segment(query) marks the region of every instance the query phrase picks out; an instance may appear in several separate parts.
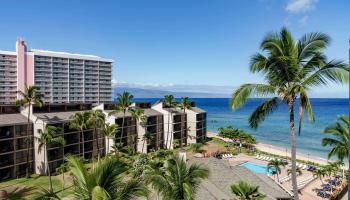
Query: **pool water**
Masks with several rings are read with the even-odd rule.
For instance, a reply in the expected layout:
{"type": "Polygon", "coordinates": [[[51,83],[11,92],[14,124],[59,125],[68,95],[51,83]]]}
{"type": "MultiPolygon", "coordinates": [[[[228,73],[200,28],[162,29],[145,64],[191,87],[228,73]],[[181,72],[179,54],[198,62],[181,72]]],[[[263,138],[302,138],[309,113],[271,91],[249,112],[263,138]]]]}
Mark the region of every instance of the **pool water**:
{"type": "Polygon", "coordinates": [[[275,171],[275,169],[271,168],[268,170],[267,169],[267,165],[264,165],[250,162],[246,162],[240,165],[241,166],[242,166],[256,173],[261,174],[265,174],[269,176],[273,175],[273,174],[275,171]]]}

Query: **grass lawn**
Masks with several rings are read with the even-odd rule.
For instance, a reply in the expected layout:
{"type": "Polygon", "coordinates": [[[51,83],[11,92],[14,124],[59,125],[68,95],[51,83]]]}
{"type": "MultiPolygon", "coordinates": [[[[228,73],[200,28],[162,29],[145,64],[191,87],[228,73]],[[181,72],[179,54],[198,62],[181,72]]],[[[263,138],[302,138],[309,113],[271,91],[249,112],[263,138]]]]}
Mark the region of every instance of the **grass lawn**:
{"type": "MultiPolygon", "coordinates": [[[[41,190],[41,188],[48,189],[49,185],[49,180],[48,176],[45,176],[33,175],[29,178],[21,178],[0,182],[0,190],[5,190],[9,193],[15,191],[15,193],[25,193],[22,195],[26,197],[22,199],[33,199],[41,190]]],[[[65,189],[66,190],[62,191],[62,175],[52,176],[53,186],[53,190],[61,197],[66,197],[72,194],[72,182],[70,178],[66,172],[65,177],[65,189]]]]}

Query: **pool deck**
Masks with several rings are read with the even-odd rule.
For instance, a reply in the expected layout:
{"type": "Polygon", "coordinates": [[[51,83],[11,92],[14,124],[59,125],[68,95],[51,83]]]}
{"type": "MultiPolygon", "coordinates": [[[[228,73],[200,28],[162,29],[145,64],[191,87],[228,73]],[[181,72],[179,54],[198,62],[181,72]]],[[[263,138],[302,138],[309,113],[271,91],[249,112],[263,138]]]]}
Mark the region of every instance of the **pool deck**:
{"type": "MultiPolygon", "coordinates": [[[[300,189],[299,198],[302,200],[323,200],[322,198],[316,195],[315,189],[320,188],[322,184],[321,180],[317,179],[311,182],[311,183],[301,190],[300,189]]],[[[228,160],[231,166],[238,166],[246,162],[250,162],[254,163],[267,165],[268,162],[266,161],[259,160],[252,156],[248,156],[243,154],[240,154],[231,159],[228,160]]],[[[302,170],[302,175],[298,176],[297,178],[297,182],[299,182],[308,178],[312,177],[313,175],[312,173],[306,170],[302,170]]],[[[288,175],[286,170],[291,167],[288,165],[283,168],[282,166],[281,174],[278,175],[280,179],[288,175]]],[[[287,190],[292,191],[292,186],[291,179],[290,181],[285,182],[281,185],[287,190]]],[[[326,177],[322,180],[325,184],[330,178],[330,177],[326,177]]],[[[271,176],[270,178],[276,181],[277,181],[277,177],[275,176],[271,176]]]]}
{"type": "MultiPolygon", "coordinates": [[[[195,199],[201,200],[206,199],[206,200],[223,199],[231,199],[235,196],[231,193],[230,185],[237,183],[241,180],[245,181],[253,185],[259,186],[259,191],[266,195],[267,195],[265,199],[273,200],[271,199],[291,199],[291,196],[278,185],[274,180],[263,174],[257,174],[251,171],[244,167],[236,165],[231,167],[228,160],[224,160],[211,157],[207,158],[193,158],[189,159],[188,163],[195,163],[200,164],[206,167],[210,170],[210,175],[208,179],[202,182],[198,191],[195,199]]],[[[230,161],[236,159],[231,159],[230,161]]]]}

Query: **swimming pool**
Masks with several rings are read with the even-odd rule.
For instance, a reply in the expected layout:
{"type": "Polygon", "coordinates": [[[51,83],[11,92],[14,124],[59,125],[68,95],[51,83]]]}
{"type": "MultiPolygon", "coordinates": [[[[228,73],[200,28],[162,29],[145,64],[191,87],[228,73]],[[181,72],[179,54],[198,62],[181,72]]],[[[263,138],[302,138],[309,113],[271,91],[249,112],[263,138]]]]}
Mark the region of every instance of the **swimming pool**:
{"type": "Polygon", "coordinates": [[[242,166],[256,173],[261,174],[265,174],[269,176],[273,175],[273,174],[275,171],[275,169],[271,168],[273,169],[267,170],[267,165],[259,164],[250,162],[246,162],[240,165],[241,166],[242,166]]]}

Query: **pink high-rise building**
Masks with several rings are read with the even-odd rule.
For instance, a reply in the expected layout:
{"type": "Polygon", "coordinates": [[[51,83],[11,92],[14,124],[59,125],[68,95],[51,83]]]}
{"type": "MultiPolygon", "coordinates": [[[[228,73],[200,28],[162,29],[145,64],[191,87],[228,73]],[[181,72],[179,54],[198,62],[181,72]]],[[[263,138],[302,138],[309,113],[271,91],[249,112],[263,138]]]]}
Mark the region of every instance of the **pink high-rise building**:
{"type": "Polygon", "coordinates": [[[73,53],[47,51],[34,49],[28,50],[26,44],[22,39],[18,39],[16,43],[16,52],[6,51],[0,51],[0,104],[12,104],[20,97],[17,91],[24,91],[26,86],[37,85],[40,89],[40,93],[44,95],[43,99],[45,103],[107,103],[112,101],[112,90],[111,86],[112,70],[112,66],[113,60],[91,55],[71,54],[73,53]]]}

